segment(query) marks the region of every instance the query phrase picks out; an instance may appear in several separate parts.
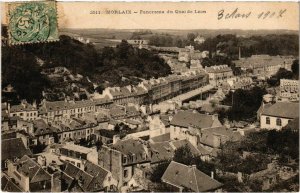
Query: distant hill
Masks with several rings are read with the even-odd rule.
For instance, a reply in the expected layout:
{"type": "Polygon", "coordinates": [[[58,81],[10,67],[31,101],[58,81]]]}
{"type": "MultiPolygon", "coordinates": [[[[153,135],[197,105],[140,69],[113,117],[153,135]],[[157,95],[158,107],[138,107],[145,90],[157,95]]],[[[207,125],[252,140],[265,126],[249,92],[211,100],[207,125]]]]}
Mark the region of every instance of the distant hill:
{"type": "MultiPolygon", "coordinates": [[[[46,90],[57,90],[58,83],[41,73],[44,69],[61,66],[70,70],[72,74],[79,74],[88,78],[94,85],[98,85],[100,90],[107,86],[119,86],[131,84],[137,84],[141,78],[146,79],[153,77],[165,76],[171,73],[170,67],[160,58],[150,51],[143,49],[139,50],[134,48],[126,42],[119,43],[116,48],[106,47],[100,51],[95,49],[95,45],[83,43],[68,36],[62,35],[59,41],[49,43],[31,44],[19,46],[6,46],[2,47],[2,89],[11,83],[20,99],[26,99],[30,101],[42,99],[42,92],[46,90]]],[[[93,85],[85,78],[79,83],[86,91],[93,92],[93,85]]],[[[63,84],[60,90],[71,85],[73,81],[69,81],[67,85],[63,84]]],[[[69,90],[64,93],[69,96],[69,90]]]]}

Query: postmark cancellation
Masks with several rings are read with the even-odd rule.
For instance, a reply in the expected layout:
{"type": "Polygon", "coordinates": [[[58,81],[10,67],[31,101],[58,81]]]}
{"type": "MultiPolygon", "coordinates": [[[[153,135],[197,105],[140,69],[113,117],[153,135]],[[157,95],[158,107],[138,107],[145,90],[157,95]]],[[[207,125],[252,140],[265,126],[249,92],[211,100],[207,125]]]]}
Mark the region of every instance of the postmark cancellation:
{"type": "Polygon", "coordinates": [[[17,2],[8,4],[8,17],[9,43],[10,45],[14,45],[30,43],[49,42],[58,40],[57,14],[56,5],[54,1],[46,1],[44,2],[17,2]]]}

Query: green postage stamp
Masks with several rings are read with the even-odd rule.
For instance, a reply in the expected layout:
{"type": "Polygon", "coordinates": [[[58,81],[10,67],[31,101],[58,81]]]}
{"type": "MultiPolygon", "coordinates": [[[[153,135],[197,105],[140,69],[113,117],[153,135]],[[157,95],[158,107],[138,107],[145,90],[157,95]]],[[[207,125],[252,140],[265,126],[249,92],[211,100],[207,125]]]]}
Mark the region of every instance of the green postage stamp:
{"type": "Polygon", "coordinates": [[[10,3],[8,6],[8,19],[9,41],[9,45],[15,45],[29,43],[49,42],[58,40],[58,36],[57,17],[56,5],[54,1],[46,1],[44,2],[26,2],[10,3]]]}

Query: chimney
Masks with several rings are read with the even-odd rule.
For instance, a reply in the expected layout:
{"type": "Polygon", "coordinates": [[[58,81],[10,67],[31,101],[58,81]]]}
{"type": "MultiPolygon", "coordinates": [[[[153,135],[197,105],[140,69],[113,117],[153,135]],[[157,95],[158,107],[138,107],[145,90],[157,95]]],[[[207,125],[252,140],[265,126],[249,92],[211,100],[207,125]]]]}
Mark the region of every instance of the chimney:
{"type": "Polygon", "coordinates": [[[214,179],[214,173],[215,172],[211,171],[211,178],[214,179]]]}
{"type": "Polygon", "coordinates": [[[7,102],[7,108],[9,115],[10,113],[10,107],[11,107],[9,102],[8,104],[7,102]]]}
{"type": "Polygon", "coordinates": [[[37,105],[35,100],[34,99],[32,106],[35,108],[37,108],[37,105]]]}

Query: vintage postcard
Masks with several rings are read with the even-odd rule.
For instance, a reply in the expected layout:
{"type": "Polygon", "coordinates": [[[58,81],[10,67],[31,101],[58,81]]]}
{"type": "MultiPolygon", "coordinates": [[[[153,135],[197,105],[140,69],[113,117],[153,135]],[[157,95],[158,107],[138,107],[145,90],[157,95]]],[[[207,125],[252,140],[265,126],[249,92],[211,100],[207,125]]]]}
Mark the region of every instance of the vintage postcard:
{"type": "Polygon", "coordinates": [[[299,3],[295,2],[115,2],[12,1],[1,3],[1,188],[2,192],[299,192],[299,3]]]}

